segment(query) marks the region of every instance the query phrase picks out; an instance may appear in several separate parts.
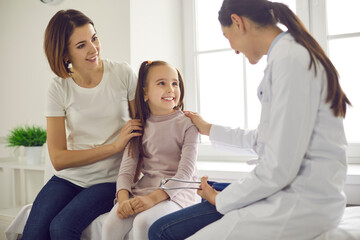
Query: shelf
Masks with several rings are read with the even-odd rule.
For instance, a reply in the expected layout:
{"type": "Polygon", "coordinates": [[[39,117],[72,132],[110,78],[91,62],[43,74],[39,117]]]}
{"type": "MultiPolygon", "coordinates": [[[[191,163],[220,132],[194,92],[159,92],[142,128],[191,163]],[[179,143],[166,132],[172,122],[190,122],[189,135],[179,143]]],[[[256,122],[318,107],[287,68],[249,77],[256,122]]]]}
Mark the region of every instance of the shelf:
{"type": "Polygon", "coordinates": [[[15,217],[20,211],[23,207],[24,206],[20,206],[18,207],[6,209],[0,209],[0,216],[10,218],[15,218],[15,217]]]}
{"type": "MultiPolygon", "coordinates": [[[[33,200],[34,196],[31,195],[35,189],[29,188],[29,182],[27,176],[32,172],[34,172],[30,174],[39,174],[44,177],[45,168],[45,164],[43,163],[36,165],[31,165],[17,160],[13,158],[0,158],[0,168],[2,171],[3,176],[5,176],[8,182],[4,187],[9,191],[9,197],[11,196],[11,203],[10,207],[8,202],[5,206],[10,208],[2,210],[1,215],[4,219],[4,214],[9,213],[11,217],[19,206],[25,205],[33,200]]],[[[35,190],[39,192],[43,184],[43,180],[41,181],[41,185],[39,185],[39,178],[35,178],[37,182],[35,190]]]]}
{"type": "Polygon", "coordinates": [[[30,165],[26,163],[20,162],[16,159],[10,158],[0,158],[0,168],[9,169],[17,169],[22,170],[20,169],[28,170],[43,171],[45,167],[45,164],[43,163],[36,165],[30,165]]]}

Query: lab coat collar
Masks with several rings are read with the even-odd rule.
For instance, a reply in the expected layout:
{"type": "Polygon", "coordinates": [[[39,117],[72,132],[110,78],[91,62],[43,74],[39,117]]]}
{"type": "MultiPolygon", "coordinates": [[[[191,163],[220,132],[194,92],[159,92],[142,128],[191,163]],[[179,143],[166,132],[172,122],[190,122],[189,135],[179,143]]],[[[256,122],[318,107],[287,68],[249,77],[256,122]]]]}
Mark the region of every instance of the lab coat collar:
{"type": "Polygon", "coordinates": [[[269,56],[272,49],[276,44],[281,37],[288,33],[288,31],[284,32],[283,32],[278,35],[277,36],[273,41],[268,51],[267,55],[267,59],[269,59],[269,56]]]}

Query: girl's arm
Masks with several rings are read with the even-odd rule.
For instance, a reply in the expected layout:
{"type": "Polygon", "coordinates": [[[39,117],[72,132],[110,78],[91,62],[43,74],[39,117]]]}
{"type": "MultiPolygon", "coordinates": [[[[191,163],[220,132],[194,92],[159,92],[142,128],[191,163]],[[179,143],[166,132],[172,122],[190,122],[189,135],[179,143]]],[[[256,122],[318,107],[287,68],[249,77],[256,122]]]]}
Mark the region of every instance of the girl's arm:
{"type": "Polygon", "coordinates": [[[132,137],[141,135],[141,133],[133,132],[133,130],[141,130],[141,125],[139,120],[135,119],[128,121],[121,130],[120,135],[114,143],[87,150],[68,150],[67,146],[65,124],[65,117],[47,117],[47,141],[50,158],[54,167],[57,171],[68,168],[82,166],[97,162],[117,153],[123,151],[127,143],[132,137]]]}
{"type": "Polygon", "coordinates": [[[129,200],[129,193],[131,190],[131,185],[132,185],[138,162],[138,158],[134,158],[129,151],[129,147],[127,147],[124,152],[124,153],[118,176],[117,181],[117,194],[119,205],[118,212],[119,217],[124,218],[129,216],[146,210],[150,208],[160,202],[168,199],[168,196],[163,190],[159,189],[145,196],[136,196],[129,200]],[[131,206],[133,212],[129,211],[128,206],[131,206]],[[120,210],[120,216],[119,214],[120,210]]]}
{"type": "Polygon", "coordinates": [[[130,201],[131,206],[135,213],[139,213],[146,210],[163,201],[168,199],[169,198],[168,194],[164,191],[160,189],[158,189],[148,195],[144,196],[136,196],[132,199],[130,201]]]}
{"type": "Polygon", "coordinates": [[[117,195],[118,205],[117,214],[120,219],[123,219],[135,214],[134,210],[131,205],[129,199],[129,193],[127,190],[121,189],[123,190],[118,191],[117,195]]]}
{"type": "Polygon", "coordinates": [[[131,191],[131,187],[136,170],[138,159],[133,157],[130,153],[128,146],[124,152],[124,153],[118,176],[117,181],[117,197],[119,204],[117,214],[121,219],[126,218],[132,215],[146,210],[152,207],[158,203],[167,199],[168,199],[168,195],[164,191],[159,189],[145,196],[136,196],[129,200],[129,192],[131,191]]]}
{"type": "MultiPolygon", "coordinates": [[[[176,174],[172,177],[174,178],[186,180],[195,180],[196,176],[195,176],[197,152],[199,138],[198,137],[198,132],[197,128],[193,125],[192,125],[186,130],[181,151],[181,155],[176,174]]],[[[175,181],[168,181],[163,187],[170,188],[175,188],[188,186],[188,184],[175,181]]],[[[171,199],[182,190],[170,190],[166,191],[170,198],[171,199]]]]}
{"type": "MultiPolygon", "coordinates": [[[[198,139],[198,132],[197,128],[193,125],[186,130],[184,137],[183,145],[182,146],[181,157],[176,174],[175,174],[174,178],[184,179],[188,180],[192,180],[194,176],[195,171],[197,151],[198,139]]],[[[136,196],[130,200],[131,204],[134,209],[135,213],[138,213],[146,210],[150,208],[158,203],[173,197],[181,190],[174,190],[166,191],[158,189],[146,196],[136,196]]],[[[174,181],[171,181],[164,185],[170,187],[175,187],[184,186],[183,183],[179,183],[174,181]]]]}

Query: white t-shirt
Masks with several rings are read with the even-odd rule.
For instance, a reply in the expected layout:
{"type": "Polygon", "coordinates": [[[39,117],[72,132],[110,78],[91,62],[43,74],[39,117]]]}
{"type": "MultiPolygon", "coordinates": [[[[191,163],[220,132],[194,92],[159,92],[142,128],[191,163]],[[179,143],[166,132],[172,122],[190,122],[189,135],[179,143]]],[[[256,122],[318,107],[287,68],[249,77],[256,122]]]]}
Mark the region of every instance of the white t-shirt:
{"type": "MultiPolygon", "coordinates": [[[[72,78],[63,79],[56,77],[49,86],[45,116],[47,117],[66,116],[66,123],[67,145],[68,150],[81,150],[94,148],[114,142],[119,135],[121,129],[130,118],[129,109],[129,101],[134,100],[136,85],[136,74],[127,63],[118,63],[103,59],[104,69],[103,77],[100,83],[94,88],[85,88],[81,87],[74,82],[72,78]]],[[[123,153],[121,152],[98,162],[84,166],[64,169],[55,173],[55,175],[82,187],[88,187],[95,184],[106,182],[115,182],[123,153]]]]}

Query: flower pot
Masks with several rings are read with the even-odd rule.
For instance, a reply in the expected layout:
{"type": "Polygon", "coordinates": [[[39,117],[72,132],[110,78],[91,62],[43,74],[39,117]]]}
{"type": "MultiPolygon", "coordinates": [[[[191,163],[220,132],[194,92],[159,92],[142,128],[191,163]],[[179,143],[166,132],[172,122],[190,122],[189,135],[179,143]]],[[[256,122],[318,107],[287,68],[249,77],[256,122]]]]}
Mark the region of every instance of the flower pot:
{"type": "Polygon", "coordinates": [[[25,151],[26,163],[30,165],[36,165],[41,164],[42,157],[41,159],[42,153],[42,146],[34,146],[30,147],[25,147],[25,151]]]}

